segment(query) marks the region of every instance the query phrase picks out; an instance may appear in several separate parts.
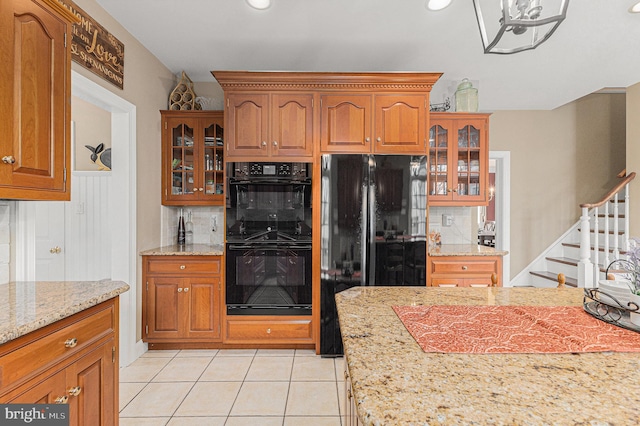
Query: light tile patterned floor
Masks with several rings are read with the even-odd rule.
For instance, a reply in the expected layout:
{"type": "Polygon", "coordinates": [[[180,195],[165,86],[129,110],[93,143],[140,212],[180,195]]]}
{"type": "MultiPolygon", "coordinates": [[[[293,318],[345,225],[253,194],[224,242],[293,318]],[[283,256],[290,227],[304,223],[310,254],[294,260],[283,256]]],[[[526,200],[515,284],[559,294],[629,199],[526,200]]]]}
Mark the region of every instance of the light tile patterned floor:
{"type": "Polygon", "coordinates": [[[149,351],[129,366],[120,370],[120,426],[127,426],[276,426],[339,426],[344,423],[344,393],[343,358],[321,358],[310,350],[178,350],[172,351],[149,351]]]}

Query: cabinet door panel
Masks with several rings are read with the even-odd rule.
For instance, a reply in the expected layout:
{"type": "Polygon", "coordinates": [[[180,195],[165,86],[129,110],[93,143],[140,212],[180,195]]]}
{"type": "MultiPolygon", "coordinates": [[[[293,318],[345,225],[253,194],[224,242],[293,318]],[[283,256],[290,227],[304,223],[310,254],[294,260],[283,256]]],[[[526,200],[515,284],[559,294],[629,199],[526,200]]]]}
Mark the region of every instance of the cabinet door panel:
{"type": "Polygon", "coordinates": [[[115,365],[112,352],[115,345],[113,340],[110,340],[98,348],[79,359],[76,363],[67,369],[67,390],[74,388],[80,389],[77,396],[71,395],[69,401],[72,407],[70,424],[85,425],[107,426],[115,424],[114,417],[116,412],[115,403],[117,399],[115,376],[115,365]]]}
{"type": "MultiPolygon", "coordinates": [[[[3,49],[2,82],[0,90],[6,108],[0,121],[0,132],[3,136],[0,146],[0,157],[12,156],[15,162],[8,164],[0,164],[0,197],[17,198],[2,189],[35,189],[40,195],[33,195],[34,199],[69,199],[69,195],[51,195],[65,192],[66,181],[64,171],[68,154],[65,148],[69,133],[67,97],[70,71],[64,39],[67,28],[66,23],[51,13],[44,12],[41,6],[31,1],[13,1],[14,10],[11,14],[12,21],[7,17],[10,7],[2,9],[2,25],[7,24],[14,30],[8,40],[7,51],[3,49]]],[[[30,198],[26,192],[20,198],[30,198]]]]}
{"type": "Polygon", "coordinates": [[[206,279],[201,279],[191,278],[188,285],[189,290],[184,296],[189,298],[189,318],[187,336],[191,338],[216,338],[220,336],[219,320],[220,292],[220,277],[206,279]]]}
{"type": "Polygon", "coordinates": [[[148,337],[155,338],[178,338],[181,334],[181,324],[180,299],[183,295],[183,289],[182,280],[178,278],[154,278],[148,280],[149,286],[147,293],[148,311],[147,309],[148,320],[148,337]]]}
{"type": "Polygon", "coordinates": [[[274,94],[271,100],[272,108],[271,106],[272,121],[270,146],[272,155],[298,155],[303,156],[312,154],[313,144],[312,140],[313,134],[313,95],[296,95],[274,94]]]}
{"type": "Polygon", "coordinates": [[[427,95],[406,95],[402,96],[378,95],[375,98],[375,120],[376,126],[374,151],[381,153],[393,153],[410,152],[418,154],[424,154],[426,149],[427,95]]]}
{"type": "Polygon", "coordinates": [[[322,102],[321,121],[321,149],[326,152],[356,152],[363,153],[370,152],[371,124],[371,95],[326,95],[321,97],[322,102]]]}
{"type": "Polygon", "coordinates": [[[228,102],[227,115],[227,151],[228,155],[237,155],[241,156],[254,155],[267,155],[268,119],[268,102],[269,96],[265,94],[230,94],[227,98],[228,102]]]}
{"type": "Polygon", "coordinates": [[[12,403],[17,404],[21,403],[28,404],[51,404],[56,403],[56,399],[66,395],[66,391],[65,386],[66,380],[64,371],[60,371],[34,386],[32,381],[26,383],[15,391],[11,392],[10,397],[6,399],[4,397],[0,399],[0,403],[12,403]]]}

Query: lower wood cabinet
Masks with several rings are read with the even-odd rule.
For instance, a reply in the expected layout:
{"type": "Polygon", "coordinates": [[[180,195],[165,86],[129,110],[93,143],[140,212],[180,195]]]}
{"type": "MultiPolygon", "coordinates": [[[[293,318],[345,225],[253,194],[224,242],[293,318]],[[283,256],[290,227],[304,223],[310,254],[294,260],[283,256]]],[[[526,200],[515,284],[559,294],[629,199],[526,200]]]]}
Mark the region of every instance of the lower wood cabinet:
{"type": "Polygon", "coordinates": [[[70,425],[111,426],[118,424],[118,297],[107,301],[0,346],[0,403],[48,403],[52,404],[63,403],[69,404],[70,425]]]}
{"type": "Polygon", "coordinates": [[[344,424],[346,426],[362,426],[363,424],[358,417],[356,401],[352,389],[351,378],[348,369],[346,356],[344,356],[344,401],[340,402],[343,404],[342,411],[345,415],[344,424]]]}
{"type": "Polygon", "coordinates": [[[496,274],[497,279],[496,286],[502,286],[502,256],[430,256],[428,261],[427,276],[427,283],[429,286],[448,287],[487,287],[492,286],[491,274],[496,274]]]}
{"type": "Polygon", "coordinates": [[[143,256],[143,280],[145,287],[143,302],[143,341],[154,343],[221,342],[220,318],[222,281],[220,256],[143,256]]]}
{"type": "Polygon", "coordinates": [[[311,316],[305,316],[269,317],[268,316],[252,317],[246,316],[228,316],[226,322],[226,337],[225,342],[229,343],[244,344],[309,344],[313,343],[312,325],[311,316]]]}

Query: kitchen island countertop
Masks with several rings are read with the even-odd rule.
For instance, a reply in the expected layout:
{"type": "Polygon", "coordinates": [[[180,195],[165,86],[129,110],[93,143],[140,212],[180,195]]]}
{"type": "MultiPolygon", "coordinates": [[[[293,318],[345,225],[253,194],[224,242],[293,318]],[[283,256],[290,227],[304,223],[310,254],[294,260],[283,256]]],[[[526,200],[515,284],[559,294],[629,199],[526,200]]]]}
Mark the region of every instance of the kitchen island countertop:
{"type": "Polygon", "coordinates": [[[129,290],[129,285],[121,281],[102,280],[98,281],[60,281],[12,282],[0,285],[0,345],[103,302],[129,290]]]}
{"type": "Polygon", "coordinates": [[[143,251],[139,254],[145,256],[181,256],[185,255],[190,256],[204,256],[208,255],[215,256],[220,256],[224,254],[224,245],[220,244],[211,245],[205,244],[183,245],[185,246],[174,245],[164,246],[143,251]]]}
{"type": "Polygon", "coordinates": [[[627,425],[636,424],[640,416],[640,381],[636,377],[640,369],[640,358],[637,353],[525,354],[448,354],[423,352],[393,310],[391,306],[433,305],[515,305],[582,306],[583,290],[574,288],[446,288],[398,287],[355,287],[337,294],[336,298],[346,361],[359,418],[366,425],[489,424],[570,424],[627,425]]]}

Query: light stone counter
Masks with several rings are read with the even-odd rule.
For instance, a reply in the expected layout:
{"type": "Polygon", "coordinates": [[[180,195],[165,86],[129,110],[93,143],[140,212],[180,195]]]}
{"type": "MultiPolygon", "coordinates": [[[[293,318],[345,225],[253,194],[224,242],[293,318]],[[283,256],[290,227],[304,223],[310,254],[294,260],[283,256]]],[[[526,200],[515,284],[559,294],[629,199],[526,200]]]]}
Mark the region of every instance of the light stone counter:
{"type": "Polygon", "coordinates": [[[194,244],[192,245],[179,246],[177,245],[165,246],[143,251],[139,254],[145,256],[172,256],[185,255],[202,256],[207,255],[220,256],[224,254],[224,245],[220,244],[216,245],[198,244],[194,244]]]}
{"type": "Polygon", "coordinates": [[[344,349],[359,417],[365,425],[456,425],[461,424],[534,425],[636,425],[640,420],[640,356],[636,353],[529,354],[454,354],[424,353],[391,308],[395,305],[463,304],[468,305],[544,305],[565,306],[582,304],[582,289],[532,288],[471,288],[355,287],[337,294],[336,298],[344,349]]]}
{"type": "Polygon", "coordinates": [[[117,296],[129,290],[129,285],[121,281],[102,280],[100,281],[27,282],[14,282],[0,285],[0,344],[5,343],[26,334],[117,296]]]}
{"type": "Polygon", "coordinates": [[[429,256],[503,256],[508,254],[508,251],[501,250],[497,250],[493,247],[474,244],[441,244],[443,245],[430,248],[428,252],[429,256]]]}

